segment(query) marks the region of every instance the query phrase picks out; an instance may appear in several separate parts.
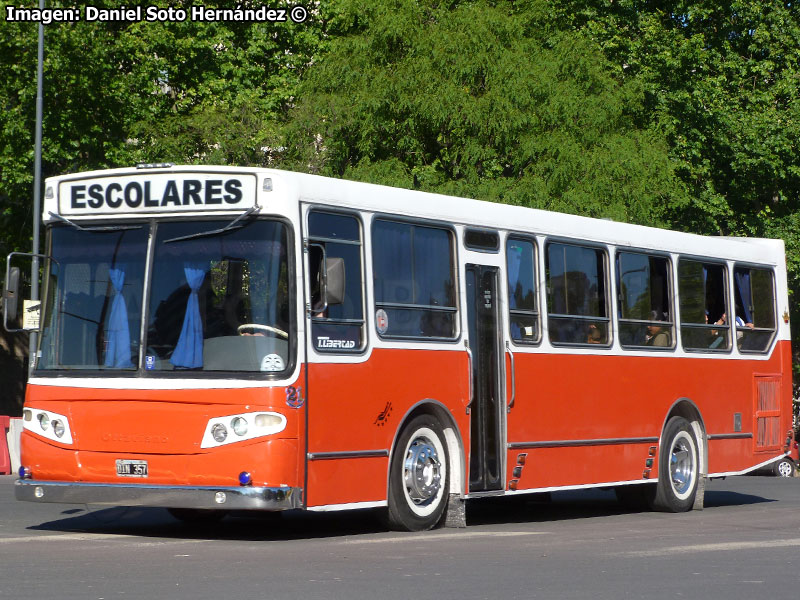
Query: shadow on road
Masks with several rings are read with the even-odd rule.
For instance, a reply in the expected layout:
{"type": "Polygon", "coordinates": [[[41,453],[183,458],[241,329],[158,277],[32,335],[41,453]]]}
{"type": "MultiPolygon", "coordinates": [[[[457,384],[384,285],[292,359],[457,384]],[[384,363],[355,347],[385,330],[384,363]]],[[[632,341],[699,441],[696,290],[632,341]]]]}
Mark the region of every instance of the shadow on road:
{"type": "MultiPolygon", "coordinates": [[[[292,511],[282,513],[232,512],[221,521],[208,523],[186,523],[173,518],[165,509],[134,507],[102,508],[86,506],[65,509],[60,514],[61,518],[28,528],[43,531],[74,532],[180,539],[267,541],[313,539],[382,533],[386,531],[375,509],[328,513],[292,511]]],[[[612,490],[594,489],[508,497],[474,499],[467,502],[467,523],[472,526],[512,523],[532,523],[595,518],[644,512],[621,506],[612,490]]],[[[733,491],[706,490],[705,505],[708,510],[776,501],[761,496],[733,491]]]]}

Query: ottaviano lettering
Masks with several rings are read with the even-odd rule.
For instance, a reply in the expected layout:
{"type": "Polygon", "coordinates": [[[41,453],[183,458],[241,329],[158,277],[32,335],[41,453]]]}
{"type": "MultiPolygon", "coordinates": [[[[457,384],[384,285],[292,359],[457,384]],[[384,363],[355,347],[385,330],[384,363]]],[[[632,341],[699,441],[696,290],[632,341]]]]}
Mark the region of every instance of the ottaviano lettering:
{"type": "Polygon", "coordinates": [[[97,183],[85,185],[73,184],[71,188],[71,209],[99,209],[106,206],[112,209],[120,208],[123,204],[131,208],[143,207],[148,208],[176,206],[236,204],[242,200],[242,183],[239,179],[217,180],[201,180],[187,179],[182,181],[168,180],[161,194],[152,195],[151,181],[131,181],[123,185],[117,182],[106,184],[97,183]]]}

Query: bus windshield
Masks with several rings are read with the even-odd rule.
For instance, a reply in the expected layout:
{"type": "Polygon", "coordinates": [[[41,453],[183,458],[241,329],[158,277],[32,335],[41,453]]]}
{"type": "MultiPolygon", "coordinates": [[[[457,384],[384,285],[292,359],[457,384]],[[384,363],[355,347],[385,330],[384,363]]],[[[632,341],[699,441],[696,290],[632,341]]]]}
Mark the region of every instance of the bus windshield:
{"type": "Polygon", "coordinates": [[[276,221],[254,220],[237,228],[224,231],[227,221],[192,221],[161,222],[153,226],[153,258],[148,262],[147,243],[152,225],[144,224],[139,228],[105,232],[56,227],[51,231],[51,261],[40,357],[37,368],[44,370],[108,370],[161,372],[172,371],[237,371],[275,373],[285,371],[289,365],[290,307],[286,226],[276,221]]]}

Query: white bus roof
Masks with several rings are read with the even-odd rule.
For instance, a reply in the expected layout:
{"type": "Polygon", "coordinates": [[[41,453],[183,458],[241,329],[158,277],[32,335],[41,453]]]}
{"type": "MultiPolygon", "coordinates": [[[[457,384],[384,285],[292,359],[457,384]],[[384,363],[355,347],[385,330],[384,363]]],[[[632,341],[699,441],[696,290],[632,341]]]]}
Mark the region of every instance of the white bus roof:
{"type": "Polygon", "coordinates": [[[42,220],[53,223],[59,216],[74,220],[123,219],[181,214],[188,216],[206,216],[214,214],[239,214],[257,204],[264,214],[283,214],[296,222],[299,217],[298,202],[319,203],[380,214],[391,214],[446,223],[610,244],[617,246],[725,258],[740,261],[779,265],[785,260],[783,240],[707,236],[535,209],[272,169],[244,167],[175,165],[102,170],[51,177],[46,180],[42,220]]]}

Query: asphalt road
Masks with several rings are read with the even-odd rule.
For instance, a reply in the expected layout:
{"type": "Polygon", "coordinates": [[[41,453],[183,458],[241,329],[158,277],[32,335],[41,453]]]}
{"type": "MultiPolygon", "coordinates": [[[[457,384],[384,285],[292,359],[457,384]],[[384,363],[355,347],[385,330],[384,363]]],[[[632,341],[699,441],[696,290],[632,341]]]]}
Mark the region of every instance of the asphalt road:
{"type": "Polygon", "coordinates": [[[13,498],[13,476],[1,476],[0,481],[0,598],[19,599],[239,599],[483,599],[622,599],[626,598],[789,599],[800,597],[800,478],[744,477],[708,482],[705,510],[675,515],[627,510],[618,505],[612,493],[601,491],[557,493],[548,504],[475,500],[467,505],[467,529],[441,529],[421,534],[386,532],[372,512],[284,515],[280,517],[235,515],[213,525],[199,528],[176,521],[162,509],[95,509],[85,506],[18,503],[13,498]]]}

